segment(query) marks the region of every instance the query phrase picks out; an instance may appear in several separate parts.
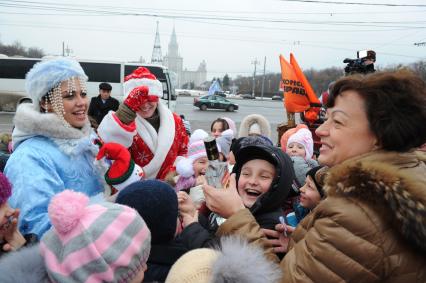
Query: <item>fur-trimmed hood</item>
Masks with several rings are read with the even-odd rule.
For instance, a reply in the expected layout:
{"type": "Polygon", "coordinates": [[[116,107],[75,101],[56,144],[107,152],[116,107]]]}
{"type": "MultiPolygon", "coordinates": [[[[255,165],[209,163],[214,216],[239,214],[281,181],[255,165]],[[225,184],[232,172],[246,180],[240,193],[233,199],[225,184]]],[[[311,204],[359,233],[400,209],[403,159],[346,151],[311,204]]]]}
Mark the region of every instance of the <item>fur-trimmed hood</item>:
{"type": "Polygon", "coordinates": [[[239,132],[239,137],[247,137],[249,134],[249,130],[252,125],[257,124],[260,130],[260,134],[269,138],[270,140],[271,136],[271,127],[269,122],[264,116],[257,114],[253,114],[246,116],[242,121],[240,125],[239,132]]]}
{"type": "Polygon", "coordinates": [[[406,240],[426,252],[426,153],[418,151],[414,151],[403,153],[394,152],[376,151],[348,160],[341,164],[330,169],[329,173],[326,179],[324,188],[328,196],[344,196],[356,198],[376,206],[382,206],[388,210],[388,215],[393,218],[394,229],[400,233],[406,240]]]}
{"type": "Polygon", "coordinates": [[[0,281],[3,283],[12,283],[19,282],[34,283],[49,282],[47,272],[45,267],[44,260],[39,251],[39,244],[29,247],[25,247],[15,252],[11,252],[0,259],[0,281]]]}
{"type": "MultiPolygon", "coordinates": [[[[14,123],[15,127],[12,136],[13,145],[14,149],[18,147],[20,143],[35,136],[43,136],[52,140],[67,154],[78,154],[87,149],[87,146],[91,146],[91,139],[95,136],[88,120],[86,124],[81,130],[74,128],[65,126],[61,121],[56,114],[50,113],[40,113],[36,108],[38,107],[34,104],[27,103],[19,105],[14,118],[14,123]]],[[[96,146],[92,149],[96,151],[96,146]]]]}

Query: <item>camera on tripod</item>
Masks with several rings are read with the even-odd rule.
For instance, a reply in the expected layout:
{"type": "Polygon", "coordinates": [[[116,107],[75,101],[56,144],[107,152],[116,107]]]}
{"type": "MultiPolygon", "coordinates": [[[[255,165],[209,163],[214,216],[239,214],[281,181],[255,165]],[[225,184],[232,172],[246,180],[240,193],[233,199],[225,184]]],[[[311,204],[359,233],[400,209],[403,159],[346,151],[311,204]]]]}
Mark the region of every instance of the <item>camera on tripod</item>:
{"type": "Polygon", "coordinates": [[[347,58],[342,62],[347,64],[344,70],[346,75],[357,74],[355,73],[366,74],[375,72],[374,65],[375,60],[376,62],[376,52],[372,50],[363,50],[361,51],[357,51],[357,57],[358,58],[354,59],[347,58]]]}

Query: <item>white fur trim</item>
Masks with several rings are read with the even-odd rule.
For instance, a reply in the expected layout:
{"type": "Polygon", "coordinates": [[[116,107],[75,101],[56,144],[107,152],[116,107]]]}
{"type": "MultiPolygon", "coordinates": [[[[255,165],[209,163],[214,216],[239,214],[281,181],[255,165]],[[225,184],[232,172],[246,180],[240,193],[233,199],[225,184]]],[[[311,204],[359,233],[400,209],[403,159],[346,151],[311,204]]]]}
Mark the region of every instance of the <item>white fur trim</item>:
{"type": "Polygon", "coordinates": [[[110,111],[104,118],[99,126],[97,130],[98,134],[102,140],[106,143],[113,142],[118,143],[122,145],[128,149],[132,144],[133,138],[137,132],[135,131],[130,132],[120,126],[113,116],[114,111],[110,111]]]}
{"type": "Polygon", "coordinates": [[[207,132],[201,129],[196,129],[191,135],[189,140],[189,144],[191,144],[199,140],[203,140],[209,136],[207,132]]]}
{"type": "MultiPolygon", "coordinates": [[[[81,139],[90,137],[91,131],[90,124],[88,120],[82,129],[79,129],[65,126],[56,114],[52,113],[40,113],[37,109],[37,104],[24,103],[18,106],[14,119],[15,128],[14,128],[12,136],[13,144],[13,148],[15,148],[22,142],[37,135],[48,137],[56,142],[56,140],[59,147],[59,143],[68,144],[64,146],[72,148],[76,147],[81,139]]],[[[74,150],[69,149],[69,152],[74,150]]]]}
{"type": "Polygon", "coordinates": [[[183,177],[187,178],[192,176],[193,174],[194,176],[193,164],[193,160],[189,158],[181,158],[176,164],[176,172],[183,177]]]}
{"type": "Polygon", "coordinates": [[[144,174],[143,169],[138,165],[136,163],[132,173],[131,174],[127,180],[122,183],[115,185],[113,185],[115,189],[116,188],[119,191],[125,188],[129,185],[135,182],[139,181],[144,178],[144,174]]]}
{"type": "Polygon", "coordinates": [[[263,116],[259,114],[252,114],[245,117],[240,124],[239,137],[247,137],[249,134],[249,129],[252,124],[256,123],[259,125],[260,129],[261,135],[268,137],[270,140],[271,136],[271,127],[269,121],[263,116]]]}
{"type": "Polygon", "coordinates": [[[143,168],[147,179],[152,179],[156,177],[173,143],[175,135],[175,122],[173,114],[168,108],[161,103],[158,103],[157,107],[160,118],[160,127],[158,133],[155,130],[147,121],[138,115],[136,118],[136,129],[139,135],[147,145],[154,155],[153,159],[145,166],[143,168]]]}
{"type": "Polygon", "coordinates": [[[131,79],[123,83],[124,99],[125,99],[134,88],[141,86],[146,86],[150,89],[148,95],[153,95],[158,97],[161,98],[163,97],[163,90],[161,82],[157,80],[156,80],[144,78],[140,79],[131,79]]]}

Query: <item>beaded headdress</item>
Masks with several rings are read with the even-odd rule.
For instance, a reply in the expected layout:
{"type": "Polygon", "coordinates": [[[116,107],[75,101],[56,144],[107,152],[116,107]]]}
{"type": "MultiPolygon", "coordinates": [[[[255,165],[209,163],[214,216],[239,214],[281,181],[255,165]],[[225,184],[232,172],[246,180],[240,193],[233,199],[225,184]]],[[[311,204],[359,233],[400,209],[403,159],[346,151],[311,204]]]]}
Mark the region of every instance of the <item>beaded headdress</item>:
{"type": "MultiPolygon", "coordinates": [[[[32,99],[37,108],[39,103],[47,94],[48,103],[49,101],[52,105],[53,109],[63,121],[65,121],[63,117],[64,114],[61,91],[61,82],[68,81],[68,91],[76,90],[76,80],[78,80],[82,91],[85,92],[86,88],[85,83],[88,79],[81,66],[75,59],[61,57],[56,59],[36,63],[26,76],[26,91],[32,99]]],[[[66,125],[69,124],[65,122],[66,125]]]]}
{"type": "MultiPolygon", "coordinates": [[[[65,112],[63,102],[61,85],[62,81],[60,83],[48,91],[47,95],[44,97],[46,98],[45,103],[50,103],[54,112],[59,116],[64,125],[70,126],[68,122],[66,122],[64,118],[65,112]]],[[[67,92],[71,92],[76,91],[76,81],[78,81],[80,85],[81,92],[87,92],[86,84],[84,77],[78,76],[80,77],[72,77],[63,82],[67,82],[67,92]]],[[[46,106],[45,111],[48,112],[47,108],[46,106]]]]}

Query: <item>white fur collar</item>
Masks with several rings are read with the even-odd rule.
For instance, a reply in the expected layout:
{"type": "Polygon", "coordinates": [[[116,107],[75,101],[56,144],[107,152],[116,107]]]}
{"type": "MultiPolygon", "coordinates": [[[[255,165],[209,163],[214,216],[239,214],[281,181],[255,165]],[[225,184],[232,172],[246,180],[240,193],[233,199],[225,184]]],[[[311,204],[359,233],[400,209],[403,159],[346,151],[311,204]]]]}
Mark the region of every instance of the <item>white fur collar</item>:
{"type": "Polygon", "coordinates": [[[143,169],[147,178],[155,178],[159,171],[173,143],[175,135],[175,123],[173,113],[160,102],[157,107],[160,118],[160,127],[157,133],[150,123],[138,115],[136,119],[136,128],[139,135],[154,155],[153,159],[146,165],[143,169]]]}
{"type": "Polygon", "coordinates": [[[91,140],[95,137],[89,122],[81,129],[72,128],[65,126],[55,113],[41,113],[37,110],[35,105],[27,103],[28,104],[21,104],[17,110],[14,119],[15,128],[12,135],[13,147],[16,148],[22,142],[34,136],[42,136],[47,137],[54,141],[64,153],[69,155],[74,154],[76,155],[81,153],[86,150],[96,152],[98,148],[92,146],[91,140]]]}

